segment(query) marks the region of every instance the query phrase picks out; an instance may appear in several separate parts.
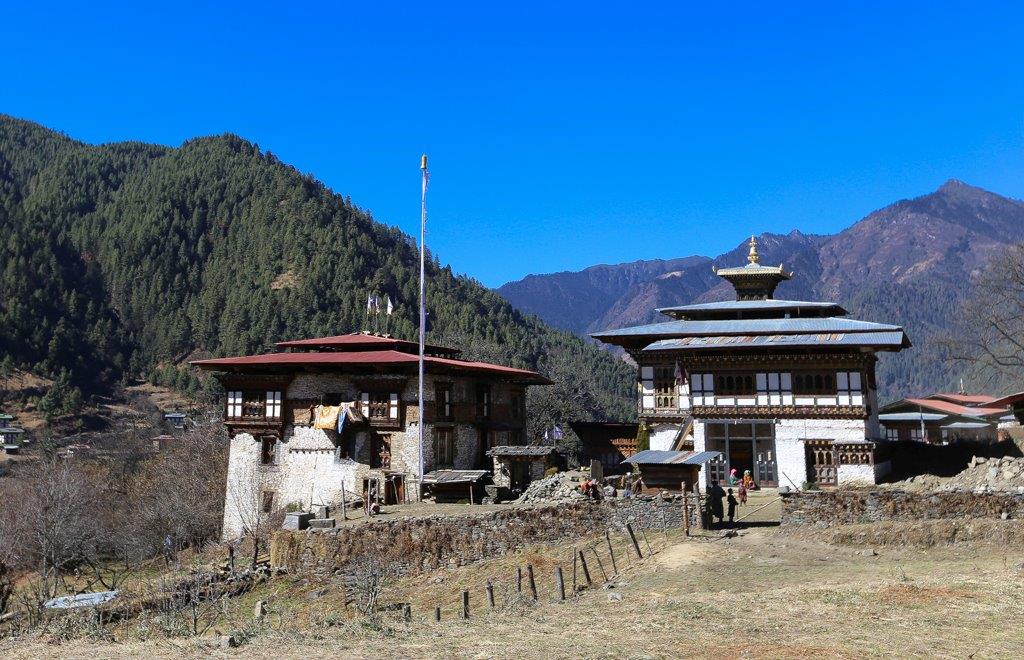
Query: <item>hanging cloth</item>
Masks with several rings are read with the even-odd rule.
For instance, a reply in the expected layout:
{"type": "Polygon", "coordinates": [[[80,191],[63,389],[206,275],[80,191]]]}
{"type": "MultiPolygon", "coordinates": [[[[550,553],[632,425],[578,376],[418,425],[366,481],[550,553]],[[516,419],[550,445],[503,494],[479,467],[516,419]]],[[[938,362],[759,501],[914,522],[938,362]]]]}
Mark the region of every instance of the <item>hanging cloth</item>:
{"type": "Polygon", "coordinates": [[[314,428],[328,430],[334,430],[337,428],[339,415],[341,411],[341,406],[327,406],[319,405],[314,408],[314,428]]]}
{"type": "Polygon", "coordinates": [[[350,404],[342,404],[340,413],[338,414],[336,426],[336,430],[338,434],[342,434],[349,414],[350,404]]]}

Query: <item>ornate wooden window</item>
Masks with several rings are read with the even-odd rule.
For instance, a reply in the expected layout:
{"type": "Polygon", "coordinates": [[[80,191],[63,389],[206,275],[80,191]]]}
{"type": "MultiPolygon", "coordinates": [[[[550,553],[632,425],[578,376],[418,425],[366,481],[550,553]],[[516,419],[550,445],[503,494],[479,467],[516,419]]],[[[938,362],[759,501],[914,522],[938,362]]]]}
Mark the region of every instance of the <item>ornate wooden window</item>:
{"type": "Polygon", "coordinates": [[[397,423],[399,418],[399,393],[393,392],[372,391],[374,392],[362,392],[361,397],[361,406],[363,414],[369,419],[371,423],[378,422],[397,423]]]}
{"type": "Polygon", "coordinates": [[[452,428],[443,428],[435,427],[433,431],[435,467],[435,469],[446,468],[454,467],[455,451],[454,433],[452,428]]]}
{"type": "Polygon", "coordinates": [[[678,408],[678,396],[674,366],[668,365],[659,365],[654,367],[654,383],[655,405],[655,409],[669,409],[674,410],[678,408]]]}
{"type": "Polygon", "coordinates": [[[755,395],[757,391],[755,378],[754,374],[738,374],[725,373],[716,375],[715,386],[715,394],[719,396],[751,396],[755,395]]]}
{"type": "Polygon", "coordinates": [[[452,421],[453,417],[452,412],[452,398],[453,388],[451,383],[439,383],[435,385],[435,391],[436,419],[439,421],[452,421]]]}
{"type": "Polygon", "coordinates": [[[836,386],[835,373],[830,371],[809,371],[805,372],[794,372],[792,376],[793,395],[835,395],[837,391],[836,386]]]}
{"type": "Polygon", "coordinates": [[[226,411],[226,420],[243,420],[276,421],[281,419],[282,405],[282,391],[243,390],[229,390],[227,394],[226,411]]]}
{"type": "Polygon", "coordinates": [[[491,405],[492,399],[491,386],[486,384],[478,384],[476,388],[476,401],[477,417],[482,420],[489,420],[491,416],[491,405]]]}

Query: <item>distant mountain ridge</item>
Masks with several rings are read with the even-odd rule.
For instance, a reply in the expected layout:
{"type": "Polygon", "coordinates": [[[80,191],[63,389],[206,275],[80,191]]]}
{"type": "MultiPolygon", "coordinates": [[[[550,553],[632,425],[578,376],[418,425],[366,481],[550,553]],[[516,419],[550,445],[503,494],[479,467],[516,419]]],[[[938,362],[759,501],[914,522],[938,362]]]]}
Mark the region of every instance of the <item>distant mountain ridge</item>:
{"type": "MultiPolygon", "coordinates": [[[[786,235],[766,233],[757,237],[762,264],[780,264],[794,272],[794,279],[779,286],[778,298],[837,301],[861,319],[903,324],[916,347],[883,359],[878,372],[883,395],[919,394],[957,385],[960,366],[946,363],[932,341],[948,329],[963,299],[970,294],[970,282],[1006,245],[1024,240],[1024,203],[952,179],[928,195],[896,202],[876,211],[835,235],[808,235],[795,230],[786,235]]],[[[744,264],[748,247],[746,237],[734,249],[713,259],[701,256],[597,266],[579,272],[532,276],[500,286],[497,291],[521,311],[535,313],[551,325],[581,334],[662,320],[658,307],[732,299],[732,286],[715,276],[711,268],[744,264]]]]}

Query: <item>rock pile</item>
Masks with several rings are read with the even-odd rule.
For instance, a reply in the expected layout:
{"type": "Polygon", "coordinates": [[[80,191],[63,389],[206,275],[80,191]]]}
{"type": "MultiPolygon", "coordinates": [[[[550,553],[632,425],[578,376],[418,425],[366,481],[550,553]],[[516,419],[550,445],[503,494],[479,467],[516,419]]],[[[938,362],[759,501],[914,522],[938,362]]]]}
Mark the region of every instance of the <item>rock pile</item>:
{"type": "Polygon", "coordinates": [[[515,504],[566,503],[584,501],[588,499],[579,489],[579,484],[574,481],[567,475],[562,472],[543,479],[533,481],[518,499],[514,501],[515,504]]]}
{"type": "Polygon", "coordinates": [[[954,476],[938,490],[949,491],[969,491],[980,494],[989,493],[1024,493],[1024,457],[1006,457],[998,458],[973,457],[965,470],[954,476]]]}

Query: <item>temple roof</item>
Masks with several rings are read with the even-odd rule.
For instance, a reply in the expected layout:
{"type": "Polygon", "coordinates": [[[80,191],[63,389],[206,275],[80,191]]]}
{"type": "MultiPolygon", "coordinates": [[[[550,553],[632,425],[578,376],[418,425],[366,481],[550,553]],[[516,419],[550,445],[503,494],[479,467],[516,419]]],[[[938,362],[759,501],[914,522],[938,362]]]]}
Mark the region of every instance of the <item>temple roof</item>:
{"type": "MultiPolygon", "coordinates": [[[[334,351],[393,350],[418,354],[419,347],[418,342],[399,339],[388,336],[366,333],[351,333],[343,335],[295,340],[282,341],[275,344],[278,348],[301,349],[316,349],[334,351]]],[[[456,355],[462,352],[458,350],[436,345],[426,344],[425,353],[440,355],[456,355]]]]}
{"type": "Polygon", "coordinates": [[[845,316],[849,312],[838,304],[829,302],[818,302],[769,299],[765,300],[737,300],[658,308],[658,312],[678,320],[698,320],[788,317],[806,317],[845,316]]]}
{"type": "MultiPolygon", "coordinates": [[[[418,355],[394,350],[374,350],[370,351],[321,351],[261,354],[257,355],[219,358],[194,361],[190,363],[205,370],[225,372],[255,373],[299,371],[309,368],[332,371],[357,371],[414,372],[418,364],[418,355]]],[[[504,378],[526,384],[551,384],[548,379],[536,372],[501,365],[428,355],[424,358],[426,371],[430,373],[462,373],[486,375],[504,378]]]]}
{"type": "Polygon", "coordinates": [[[779,283],[792,278],[793,273],[785,271],[781,265],[774,267],[761,265],[755,237],[751,236],[749,243],[748,263],[741,267],[714,269],[715,273],[732,284],[736,292],[737,300],[760,300],[771,299],[779,283]]]}

